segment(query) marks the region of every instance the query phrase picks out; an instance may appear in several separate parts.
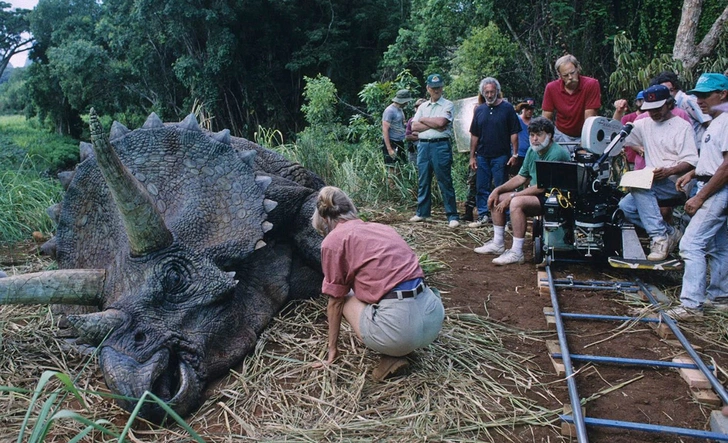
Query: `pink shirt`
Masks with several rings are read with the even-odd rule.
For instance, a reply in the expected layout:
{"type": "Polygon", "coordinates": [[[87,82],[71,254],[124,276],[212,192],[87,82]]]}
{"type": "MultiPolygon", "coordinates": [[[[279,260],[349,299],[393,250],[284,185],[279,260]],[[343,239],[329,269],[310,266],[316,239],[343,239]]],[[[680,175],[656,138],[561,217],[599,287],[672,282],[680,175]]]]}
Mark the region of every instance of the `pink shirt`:
{"type": "Polygon", "coordinates": [[[598,110],[601,106],[601,92],[598,80],[587,76],[579,75],[579,85],[574,93],[570,94],[565,90],[563,80],[559,79],[548,83],[545,90],[541,110],[549,112],[556,111],[555,122],[556,128],[564,134],[573,137],[581,137],[581,132],[585,119],[584,114],[585,110],[590,109],[598,110]]]}
{"type": "Polygon", "coordinates": [[[322,285],[322,293],[335,297],[343,297],[353,290],[356,298],[366,303],[377,303],[381,298],[399,284],[405,281],[417,278],[424,278],[424,273],[419,265],[417,257],[409,246],[393,228],[382,224],[365,222],[358,220],[341,221],[324,239],[321,245],[322,263],[324,278],[322,285]]]}

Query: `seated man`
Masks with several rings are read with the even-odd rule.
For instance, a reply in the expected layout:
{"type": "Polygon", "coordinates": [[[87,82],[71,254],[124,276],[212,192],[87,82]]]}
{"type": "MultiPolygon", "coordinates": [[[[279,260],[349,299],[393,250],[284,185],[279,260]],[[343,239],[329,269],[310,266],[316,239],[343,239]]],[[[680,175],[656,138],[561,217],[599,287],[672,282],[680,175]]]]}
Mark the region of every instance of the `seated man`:
{"type": "Polygon", "coordinates": [[[528,126],[530,148],[524,159],[523,164],[518,174],[492,191],[487,202],[491,212],[494,228],[494,238],[480,247],[474,249],[475,253],[486,254],[501,254],[492,261],[497,265],[504,265],[514,263],[522,264],[524,260],[523,247],[528,216],[540,215],[544,212],[545,190],[537,187],[536,160],[551,161],[570,161],[570,155],[568,151],[553,140],[555,129],[554,124],[546,118],[539,117],[531,120],[528,126]],[[504,238],[507,208],[509,209],[513,231],[513,243],[511,249],[505,250],[504,238]],[[518,192],[515,190],[530,183],[530,186],[518,192]]]}
{"type": "Polygon", "coordinates": [[[681,118],[676,118],[671,112],[675,104],[668,88],[662,85],[654,85],[645,90],[642,110],[647,112],[650,118],[636,120],[632,132],[625,140],[625,146],[643,146],[646,168],[654,168],[652,185],[650,189],[630,188],[630,193],[620,201],[619,206],[628,222],[644,228],[651,240],[648,261],[660,261],[666,259],[669,253],[677,246],[681,235],[680,231],[666,223],[661,214],[658,201],[683,197],[683,192],[677,190],[675,184],[678,177],[694,169],[698,159],[698,154],[692,126],[681,118]]]}

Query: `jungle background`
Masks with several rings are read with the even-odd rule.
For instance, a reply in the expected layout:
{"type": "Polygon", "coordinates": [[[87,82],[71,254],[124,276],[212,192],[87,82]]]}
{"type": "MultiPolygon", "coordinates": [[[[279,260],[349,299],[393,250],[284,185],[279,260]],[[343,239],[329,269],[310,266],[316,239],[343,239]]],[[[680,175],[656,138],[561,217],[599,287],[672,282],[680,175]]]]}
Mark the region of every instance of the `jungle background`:
{"type": "MultiPolygon", "coordinates": [[[[342,187],[359,201],[410,204],[416,173],[409,164],[396,178],[394,190],[380,185],[388,180],[378,147],[381,142],[381,114],[398,88],[409,88],[415,97],[425,97],[424,77],[435,71],[446,77],[445,96],[452,100],[476,95],[479,79],[489,75],[499,79],[506,98],[514,102],[532,96],[539,104],[546,83],[556,77],[552,62],[567,52],[580,59],[583,74],[599,78],[603,91],[601,115],[611,116],[614,98],[632,98],[657,73],[668,68],[679,73],[688,90],[701,71],[723,72],[728,66],[728,47],[725,30],[728,8],[727,0],[544,0],[506,3],[487,0],[244,1],[40,0],[34,10],[16,9],[0,0],[0,115],[21,115],[36,134],[10,142],[11,127],[3,128],[2,168],[16,181],[18,170],[28,170],[27,181],[41,180],[44,188],[56,186],[43,181],[78,162],[78,140],[89,140],[85,117],[93,105],[108,128],[114,119],[133,129],[140,126],[152,111],[166,121],[181,121],[190,111],[209,130],[229,129],[233,135],[246,137],[281,152],[321,175],[328,183],[342,187]],[[22,69],[8,64],[12,56],[20,52],[27,52],[30,61],[22,69]]],[[[458,200],[463,200],[467,159],[461,155],[456,158],[454,175],[458,200]]],[[[14,235],[0,229],[0,241],[14,241],[42,228],[15,223],[14,235]]],[[[49,221],[42,210],[30,220],[49,221]]],[[[411,104],[404,110],[408,118],[414,113],[411,104]]]]}

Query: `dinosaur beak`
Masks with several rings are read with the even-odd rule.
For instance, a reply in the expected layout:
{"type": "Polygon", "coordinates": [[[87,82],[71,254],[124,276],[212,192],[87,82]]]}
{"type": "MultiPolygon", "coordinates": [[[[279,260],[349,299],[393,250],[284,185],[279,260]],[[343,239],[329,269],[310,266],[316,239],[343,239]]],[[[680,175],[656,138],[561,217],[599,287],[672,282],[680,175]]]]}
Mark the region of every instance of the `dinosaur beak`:
{"type": "Polygon", "coordinates": [[[90,132],[97,163],[115,201],[123,222],[133,256],[141,256],[164,248],[172,244],[173,236],[165,224],[162,214],[158,211],[152,198],[147,190],[131,173],[123,164],[104,133],[94,108],[90,112],[90,132]]]}

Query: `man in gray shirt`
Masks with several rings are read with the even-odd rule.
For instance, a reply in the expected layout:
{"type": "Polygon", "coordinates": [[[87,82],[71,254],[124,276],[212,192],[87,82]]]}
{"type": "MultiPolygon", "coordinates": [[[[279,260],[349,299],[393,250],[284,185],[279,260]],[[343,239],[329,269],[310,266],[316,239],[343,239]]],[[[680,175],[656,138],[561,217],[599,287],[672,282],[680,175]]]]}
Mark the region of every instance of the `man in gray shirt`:
{"type": "Polygon", "coordinates": [[[407,89],[402,89],[397,92],[390,105],[384,111],[382,117],[382,127],[383,143],[382,147],[385,164],[390,165],[396,163],[397,161],[406,162],[407,157],[404,145],[405,135],[405,126],[406,120],[402,109],[412,98],[410,93],[407,89]]]}

